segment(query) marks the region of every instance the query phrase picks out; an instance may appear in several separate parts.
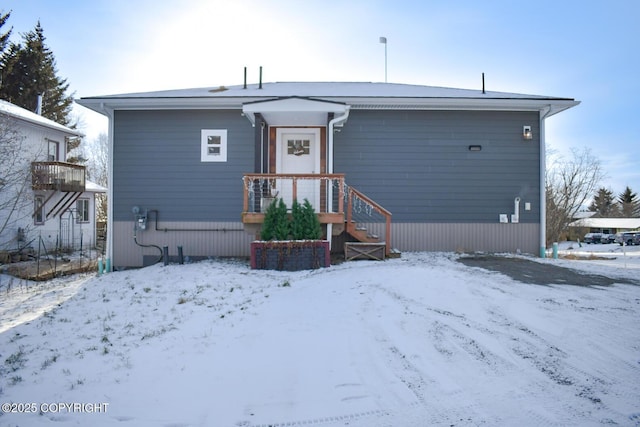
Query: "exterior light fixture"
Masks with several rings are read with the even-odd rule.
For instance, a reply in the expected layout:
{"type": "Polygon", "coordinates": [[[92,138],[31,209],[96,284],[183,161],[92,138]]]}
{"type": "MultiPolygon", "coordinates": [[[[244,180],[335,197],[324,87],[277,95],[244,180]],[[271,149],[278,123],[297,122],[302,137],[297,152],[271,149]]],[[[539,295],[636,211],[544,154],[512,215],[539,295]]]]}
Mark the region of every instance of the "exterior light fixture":
{"type": "Polygon", "coordinates": [[[526,140],[532,140],[533,137],[532,132],[531,126],[523,126],[523,139],[526,140]]]}
{"type": "Polygon", "coordinates": [[[483,150],[481,145],[469,145],[468,147],[469,151],[473,151],[475,152],[483,150]]]}

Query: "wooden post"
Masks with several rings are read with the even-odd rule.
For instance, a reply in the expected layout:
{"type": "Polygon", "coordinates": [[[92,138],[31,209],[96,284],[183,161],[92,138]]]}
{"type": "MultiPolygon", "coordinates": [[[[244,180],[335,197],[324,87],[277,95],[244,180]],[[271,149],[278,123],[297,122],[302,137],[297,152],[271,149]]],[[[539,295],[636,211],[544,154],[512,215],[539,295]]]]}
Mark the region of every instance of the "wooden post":
{"type": "Polygon", "coordinates": [[[387,257],[390,253],[391,249],[391,216],[389,215],[390,216],[386,216],[385,238],[386,244],[386,253],[387,257]]]}
{"type": "Polygon", "coordinates": [[[338,213],[344,213],[344,178],[341,178],[338,180],[339,184],[338,213]]]}
{"type": "Polygon", "coordinates": [[[352,220],[352,200],[353,194],[350,188],[347,191],[347,225],[349,226],[352,220]]]}
{"type": "Polygon", "coordinates": [[[247,185],[247,176],[243,177],[243,212],[248,212],[249,202],[248,190],[247,185]]]}
{"type": "Polygon", "coordinates": [[[292,202],[296,200],[297,200],[297,179],[296,177],[292,177],[292,202]]]}

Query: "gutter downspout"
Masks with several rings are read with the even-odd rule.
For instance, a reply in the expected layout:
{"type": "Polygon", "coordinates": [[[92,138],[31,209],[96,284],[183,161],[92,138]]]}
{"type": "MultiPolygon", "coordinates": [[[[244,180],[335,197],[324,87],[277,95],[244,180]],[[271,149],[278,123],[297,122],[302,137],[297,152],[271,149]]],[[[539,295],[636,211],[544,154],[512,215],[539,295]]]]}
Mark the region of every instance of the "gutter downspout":
{"type": "Polygon", "coordinates": [[[108,119],[108,173],[107,196],[107,207],[108,205],[107,222],[106,249],[106,258],[112,261],[106,265],[113,266],[113,202],[113,145],[114,123],[114,115],[112,109],[105,107],[104,103],[100,103],[101,109],[108,119]]]}
{"type": "MultiPolygon", "coordinates": [[[[348,119],[350,110],[350,106],[346,104],[344,114],[329,121],[328,127],[327,156],[327,173],[332,175],[333,171],[333,155],[334,132],[334,127],[339,124],[343,124],[348,119]]],[[[329,242],[329,247],[331,251],[332,237],[332,232],[333,224],[329,223],[327,226],[327,238],[329,242]]],[[[333,188],[330,184],[328,194],[329,200],[333,201],[332,192],[333,194],[332,187],[333,188]]]]}
{"type": "Polygon", "coordinates": [[[552,107],[550,105],[540,110],[540,126],[539,124],[540,132],[540,238],[540,258],[546,258],[546,146],[545,123],[545,119],[548,117],[552,107]]]}

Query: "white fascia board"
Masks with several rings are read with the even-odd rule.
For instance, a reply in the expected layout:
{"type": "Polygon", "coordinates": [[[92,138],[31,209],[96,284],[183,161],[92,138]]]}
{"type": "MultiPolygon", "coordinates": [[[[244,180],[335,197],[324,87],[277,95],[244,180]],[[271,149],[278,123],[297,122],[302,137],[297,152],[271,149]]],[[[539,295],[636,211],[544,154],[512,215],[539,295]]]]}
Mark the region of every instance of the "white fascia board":
{"type": "Polygon", "coordinates": [[[262,112],[272,108],[274,112],[294,108],[293,103],[310,111],[319,111],[342,112],[348,104],[352,109],[365,110],[373,109],[390,110],[412,109],[417,110],[475,110],[498,111],[540,111],[549,107],[548,117],[575,106],[581,102],[567,99],[542,98],[538,99],[514,98],[505,99],[497,98],[482,99],[468,98],[412,98],[396,97],[392,98],[376,97],[323,97],[312,100],[301,98],[292,98],[276,100],[257,97],[240,97],[218,98],[205,97],[183,98],[86,98],[76,101],[81,105],[103,114],[104,108],[112,110],[155,110],[178,109],[232,109],[243,110],[250,113],[262,112]]]}
{"type": "MultiPolygon", "coordinates": [[[[184,109],[235,109],[240,110],[243,103],[249,101],[246,99],[212,98],[85,98],[75,101],[80,105],[102,114],[104,114],[105,109],[113,111],[118,110],[153,110],[184,109]]],[[[259,100],[259,98],[250,100],[259,100]]]]}
{"type": "Polygon", "coordinates": [[[378,109],[385,110],[389,109],[398,110],[408,109],[421,110],[461,110],[494,111],[540,111],[550,107],[550,112],[547,117],[570,108],[579,104],[581,102],[570,100],[538,99],[471,99],[449,98],[419,99],[395,98],[391,99],[387,98],[362,98],[358,99],[350,100],[351,109],[378,109]]]}

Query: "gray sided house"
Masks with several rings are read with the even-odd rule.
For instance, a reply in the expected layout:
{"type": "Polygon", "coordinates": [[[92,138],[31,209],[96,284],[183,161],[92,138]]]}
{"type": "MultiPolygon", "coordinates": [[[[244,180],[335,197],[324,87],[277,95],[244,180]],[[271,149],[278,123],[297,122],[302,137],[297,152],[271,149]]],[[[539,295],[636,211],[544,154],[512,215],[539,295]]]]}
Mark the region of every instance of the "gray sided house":
{"type": "Polygon", "coordinates": [[[382,242],[388,255],[396,248],[401,251],[495,251],[544,254],[544,126],[546,118],[578,104],[575,99],[385,83],[269,83],[256,85],[180,90],[82,98],[78,103],[105,115],[110,119],[111,169],[108,251],[114,267],[142,266],[157,260],[164,245],[173,257],[181,245],[184,254],[192,258],[249,255],[250,242],[258,238],[266,207],[276,196],[287,201],[308,199],[317,210],[333,252],[342,252],[345,242],[382,242]]]}

